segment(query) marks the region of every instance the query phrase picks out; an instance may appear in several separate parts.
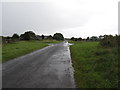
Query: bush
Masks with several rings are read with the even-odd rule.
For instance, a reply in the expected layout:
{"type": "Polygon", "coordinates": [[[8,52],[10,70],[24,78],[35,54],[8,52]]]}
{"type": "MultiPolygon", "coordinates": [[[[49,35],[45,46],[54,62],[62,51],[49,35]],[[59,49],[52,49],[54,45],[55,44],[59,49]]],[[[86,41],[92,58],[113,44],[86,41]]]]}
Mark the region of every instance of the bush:
{"type": "Polygon", "coordinates": [[[104,35],[104,38],[100,40],[100,42],[101,46],[108,47],[115,47],[120,45],[120,36],[115,35],[117,36],[108,35],[104,35]]]}
{"type": "Polygon", "coordinates": [[[25,32],[25,33],[20,35],[20,39],[23,40],[36,40],[37,38],[37,37],[34,32],[30,31],[29,31],[25,32]]]}
{"type": "Polygon", "coordinates": [[[13,33],[12,40],[14,41],[18,41],[19,39],[19,35],[15,33],[14,35],[13,33]]]}
{"type": "Polygon", "coordinates": [[[12,39],[19,39],[19,35],[15,33],[14,35],[13,33],[12,39]]]}
{"type": "Polygon", "coordinates": [[[64,40],[64,38],[62,34],[60,33],[55,33],[53,37],[53,39],[58,40],[64,40]]]}

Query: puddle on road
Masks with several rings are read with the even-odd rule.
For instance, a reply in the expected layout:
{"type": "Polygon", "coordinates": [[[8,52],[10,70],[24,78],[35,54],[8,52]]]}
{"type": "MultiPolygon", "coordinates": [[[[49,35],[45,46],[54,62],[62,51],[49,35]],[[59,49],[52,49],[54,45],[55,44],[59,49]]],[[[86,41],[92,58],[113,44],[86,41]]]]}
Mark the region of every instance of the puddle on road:
{"type": "MultiPolygon", "coordinates": [[[[60,52],[57,52],[53,55],[52,56],[50,59],[50,62],[48,62],[49,64],[47,65],[50,65],[46,68],[49,69],[45,72],[51,71],[55,72],[57,74],[58,80],[60,80],[61,83],[63,83],[63,81],[66,82],[71,82],[69,84],[71,85],[68,87],[75,87],[74,79],[74,75],[72,74],[74,74],[74,70],[72,66],[72,63],[70,53],[69,47],[70,45],[74,45],[74,43],[70,43],[66,42],[67,43],[64,43],[62,47],[59,51],[60,52]]],[[[64,88],[64,85],[63,86],[64,88]]]]}

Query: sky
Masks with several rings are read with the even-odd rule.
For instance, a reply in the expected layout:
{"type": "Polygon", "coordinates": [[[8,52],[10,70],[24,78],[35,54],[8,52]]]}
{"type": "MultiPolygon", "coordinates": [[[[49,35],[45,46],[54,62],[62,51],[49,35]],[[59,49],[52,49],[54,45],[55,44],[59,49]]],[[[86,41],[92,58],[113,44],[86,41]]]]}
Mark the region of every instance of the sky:
{"type": "Polygon", "coordinates": [[[113,35],[118,34],[118,1],[120,1],[120,0],[2,0],[2,5],[1,3],[0,6],[0,13],[2,16],[2,29],[2,35],[7,36],[12,36],[14,32],[15,33],[18,33],[19,35],[25,32],[26,31],[33,31],[37,34],[40,35],[44,34],[45,35],[52,35],[55,33],[62,33],[66,38],[75,37],[80,37],[84,38],[94,36],[104,35],[107,34],[111,34],[113,35]],[[1,13],[2,10],[2,15],[1,13]]]}

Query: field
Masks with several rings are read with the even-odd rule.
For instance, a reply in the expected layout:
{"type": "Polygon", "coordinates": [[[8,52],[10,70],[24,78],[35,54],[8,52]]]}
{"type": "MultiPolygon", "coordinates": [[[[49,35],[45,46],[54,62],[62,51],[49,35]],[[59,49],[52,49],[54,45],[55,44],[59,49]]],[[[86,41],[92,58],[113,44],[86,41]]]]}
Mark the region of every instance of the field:
{"type": "Polygon", "coordinates": [[[3,44],[2,49],[2,62],[4,62],[11,59],[15,58],[19,56],[21,56],[25,54],[29,53],[38,49],[40,49],[46,46],[48,46],[48,43],[57,43],[60,41],[50,40],[45,40],[43,41],[21,41],[7,44],[3,44]]]}
{"type": "Polygon", "coordinates": [[[112,48],[108,47],[107,48],[103,47],[100,46],[99,42],[75,42],[73,43],[75,44],[70,47],[72,60],[73,65],[75,72],[74,74],[75,78],[76,86],[79,88],[117,88],[118,86],[118,49],[116,47],[112,48]]]}

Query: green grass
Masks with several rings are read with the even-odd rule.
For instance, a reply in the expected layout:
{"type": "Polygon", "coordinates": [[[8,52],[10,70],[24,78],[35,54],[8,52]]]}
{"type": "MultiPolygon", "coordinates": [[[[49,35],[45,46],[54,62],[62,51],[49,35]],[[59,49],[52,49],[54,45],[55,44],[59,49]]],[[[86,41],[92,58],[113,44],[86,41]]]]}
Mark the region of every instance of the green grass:
{"type": "Polygon", "coordinates": [[[75,43],[75,41],[69,40],[67,41],[70,43],[75,43]]]}
{"type": "Polygon", "coordinates": [[[74,75],[75,77],[76,86],[79,88],[117,88],[118,80],[118,55],[117,48],[104,48],[99,45],[99,42],[75,42],[74,45],[73,45],[70,47],[72,60],[74,69],[75,71],[74,75]]]}
{"type": "Polygon", "coordinates": [[[40,42],[47,43],[56,43],[63,42],[63,41],[51,40],[43,40],[40,42]]]}
{"type": "Polygon", "coordinates": [[[12,43],[6,44],[5,43],[2,47],[2,62],[4,62],[11,59],[15,58],[19,56],[21,56],[25,54],[29,53],[38,49],[40,49],[46,46],[48,46],[48,44],[43,42],[37,41],[21,41],[12,43]]]}

